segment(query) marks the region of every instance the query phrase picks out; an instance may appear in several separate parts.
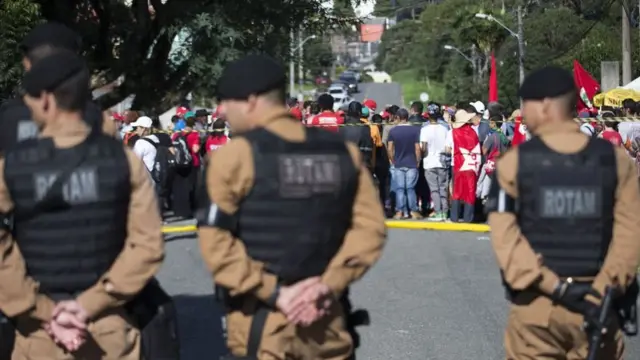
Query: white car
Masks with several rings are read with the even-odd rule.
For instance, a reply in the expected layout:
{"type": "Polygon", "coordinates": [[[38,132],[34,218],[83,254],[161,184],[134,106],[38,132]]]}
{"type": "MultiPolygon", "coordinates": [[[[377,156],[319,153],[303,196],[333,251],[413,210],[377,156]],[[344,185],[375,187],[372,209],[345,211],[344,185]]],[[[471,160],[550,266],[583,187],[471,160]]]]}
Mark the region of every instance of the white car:
{"type": "Polygon", "coordinates": [[[331,94],[334,99],[334,103],[333,108],[334,111],[337,111],[344,107],[349,106],[347,105],[353,101],[353,100],[348,94],[344,93],[340,94],[331,94]]]}
{"type": "Polygon", "coordinates": [[[342,83],[332,83],[328,88],[328,92],[331,93],[331,90],[341,89],[345,91],[343,92],[348,92],[348,87],[346,84],[342,83]]]}
{"type": "Polygon", "coordinates": [[[332,87],[334,88],[329,88],[327,92],[335,99],[338,98],[343,98],[349,96],[348,91],[342,87],[332,87]]]}

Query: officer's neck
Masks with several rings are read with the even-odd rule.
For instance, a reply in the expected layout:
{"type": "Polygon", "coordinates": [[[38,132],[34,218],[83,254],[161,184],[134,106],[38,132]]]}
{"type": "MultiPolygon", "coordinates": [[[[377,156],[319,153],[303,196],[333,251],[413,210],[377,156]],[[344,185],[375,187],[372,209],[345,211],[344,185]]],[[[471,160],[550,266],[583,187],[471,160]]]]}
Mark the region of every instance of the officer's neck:
{"type": "Polygon", "coordinates": [[[47,137],[64,135],[75,134],[88,130],[86,124],[83,120],[81,112],[71,112],[61,111],[46,122],[40,134],[47,137]]]}

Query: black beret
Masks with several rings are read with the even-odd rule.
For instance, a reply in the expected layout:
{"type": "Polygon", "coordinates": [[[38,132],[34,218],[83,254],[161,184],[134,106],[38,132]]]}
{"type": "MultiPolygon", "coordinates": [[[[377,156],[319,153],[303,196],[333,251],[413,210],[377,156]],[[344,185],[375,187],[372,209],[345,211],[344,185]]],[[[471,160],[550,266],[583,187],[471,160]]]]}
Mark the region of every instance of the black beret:
{"type": "Polygon", "coordinates": [[[518,92],[519,97],[523,100],[541,100],[547,98],[555,98],[572,92],[576,93],[576,88],[572,74],[568,71],[559,67],[548,66],[535,71],[529,74],[525,79],[518,92]]]}
{"type": "Polygon", "coordinates": [[[284,68],[276,61],[267,55],[248,55],[229,64],[224,70],[221,77],[218,82],[217,93],[220,100],[230,99],[243,100],[247,99],[250,95],[259,95],[272,90],[280,88],[284,88],[286,79],[284,68]]]}
{"type": "Polygon", "coordinates": [[[85,61],[76,54],[69,51],[61,51],[46,57],[34,64],[30,70],[25,75],[23,83],[24,89],[26,93],[34,97],[39,97],[42,91],[51,91],[55,89],[65,81],[69,79],[73,76],[87,70],[85,61]]]}
{"type": "Polygon", "coordinates": [[[49,22],[38,25],[27,34],[20,45],[20,49],[25,53],[44,45],[49,45],[58,48],[65,49],[76,53],[80,51],[81,45],[81,40],[77,33],[64,25],[53,22],[49,22]]]}

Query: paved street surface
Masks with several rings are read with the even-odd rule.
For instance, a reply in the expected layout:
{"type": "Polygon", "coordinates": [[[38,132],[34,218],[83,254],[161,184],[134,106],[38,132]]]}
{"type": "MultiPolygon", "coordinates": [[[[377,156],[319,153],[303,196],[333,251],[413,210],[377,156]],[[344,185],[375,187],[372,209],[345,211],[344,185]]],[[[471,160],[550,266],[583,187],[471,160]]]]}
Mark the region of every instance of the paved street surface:
{"type": "MultiPolygon", "coordinates": [[[[353,301],[357,307],[369,309],[373,325],[361,329],[363,347],[357,352],[360,360],[439,360],[468,359],[497,360],[502,358],[502,333],[506,318],[506,306],[495,263],[486,234],[403,230],[390,230],[388,244],[379,263],[353,290],[353,301]]],[[[167,258],[160,274],[160,282],[176,298],[180,319],[180,331],[184,360],[212,359],[224,349],[218,318],[220,313],[211,296],[212,283],[202,264],[196,239],[176,239],[167,243],[167,258]]],[[[640,359],[640,343],[635,340],[629,344],[626,359],[640,359]]]]}
{"type": "Polygon", "coordinates": [[[403,107],[402,102],[402,93],[400,85],[397,83],[362,83],[359,86],[360,92],[356,94],[353,94],[353,98],[357,101],[362,102],[366,99],[372,99],[377,102],[378,107],[377,112],[382,111],[387,104],[392,105],[394,104],[403,107]]]}

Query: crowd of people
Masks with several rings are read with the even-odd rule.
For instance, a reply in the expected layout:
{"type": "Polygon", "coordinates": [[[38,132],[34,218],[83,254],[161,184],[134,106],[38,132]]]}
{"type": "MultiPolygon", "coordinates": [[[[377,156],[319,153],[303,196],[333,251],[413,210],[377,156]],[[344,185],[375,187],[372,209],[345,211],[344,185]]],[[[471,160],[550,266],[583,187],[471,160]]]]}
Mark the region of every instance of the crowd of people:
{"type": "Polygon", "coordinates": [[[128,111],[121,115],[114,116],[120,130],[120,135],[126,145],[130,147],[143,161],[155,183],[163,212],[172,213],[172,220],[192,218],[201,198],[206,197],[199,185],[202,177],[207,154],[226,144],[229,139],[229,130],[225,120],[205,110],[190,111],[187,107],[178,107],[168,127],[163,127],[158,116],[146,116],[137,111],[128,111]]]}
{"type": "MultiPolygon", "coordinates": [[[[508,149],[529,137],[519,109],[508,112],[499,102],[485,105],[482,101],[463,102],[450,107],[434,103],[413,102],[408,109],[395,105],[380,106],[369,98],[362,103],[354,101],[335,112],[332,95],[322,94],[314,101],[301,102],[292,98],[287,103],[291,116],[307,125],[342,134],[346,139],[358,145],[360,152],[375,180],[388,217],[396,219],[425,219],[429,221],[476,222],[485,221],[482,209],[488,195],[496,159],[508,149]]],[[[212,112],[201,109],[194,112],[182,105],[177,109],[169,125],[163,128],[158,118],[145,116],[135,111],[129,111],[116,119],[123,139],[143,160],[156,184],[163,210],[171,210],[176,218],[191,218],[203,194],[199,192],[199,183],[208,154],[227,143],[231,136],[222,108],[212,112]]],[[[604,108],[576,113],[577,118],[586,118],[579,127],[586,136],[602,137],[619,146],[624,146],[640,167],[640,125],[633,122],[620,122],[617,117],[636,116],[640,111],[640,104],[628,98],[620,108],[604,108]]]]}
{"type": "MultiPolygon", "coordinates": [[[[482,101],[464,102],[449,107],[434,103],[413,102],[407,110],[397,105],[387,105],[382,109],[370,98],[361,104],[355,101],[333,113],[333,99],[326,93],[315,101],[296,102],[294,98],[288,103],[292,116],[310,126],[320,126],[329,130],[343,133],[345,137],[358,145],[377,183],[381,200],[385,205],[388,216],[397,219],[426,219],[430,221],[483,222],[482,205],[486,202],[496,159],[505,151],[530,137],[522,121],[520,109],[509,112],[499,103],[490,103],[486,106],[482,101]]],[[[633,122],[619,122],[618,117],[637,116],[640,111],[640,104],[628,98],[621,108],[605,108],[577,113],[577,117],[585,119],[579,129],[588,136],[604,138],[616,145],[625,147],[631,157],[636,158],[640,169],[640,125],[633,122]]]]}

